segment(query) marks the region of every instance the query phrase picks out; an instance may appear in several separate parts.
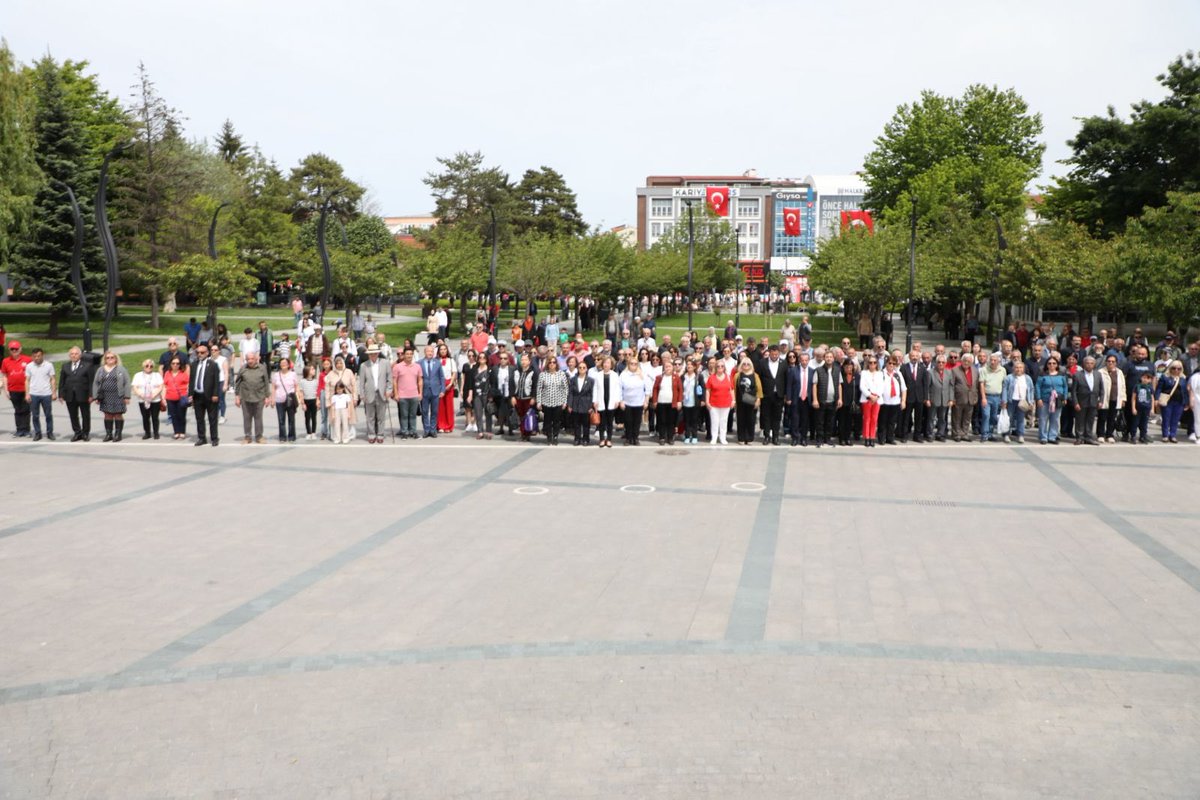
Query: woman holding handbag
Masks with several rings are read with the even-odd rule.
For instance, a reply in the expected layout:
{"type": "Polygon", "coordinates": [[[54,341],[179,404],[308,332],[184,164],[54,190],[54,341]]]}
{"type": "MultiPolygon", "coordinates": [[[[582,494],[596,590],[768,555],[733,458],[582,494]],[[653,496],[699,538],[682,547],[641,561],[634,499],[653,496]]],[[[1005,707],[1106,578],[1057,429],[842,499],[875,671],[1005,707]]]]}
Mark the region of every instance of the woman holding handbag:
{"type": "Polygon", "coordinates": [[[1189,405],[1187,380],[1183,375],[1183,365],[1181,360],[1173,360],[1169,364],[1165,373],[1159,378],[1155,387],[1155,404],[1161,415],[1162,442],[1177,443],[1178,427],[1183,410],[1189,405]]]}
{"type": "Polygon", "coordinates": [[[734,393],[736,408],[737,437],[739,444],[746,445],[752,444],[754,437],[755,418],[763,396],[761,383],[755,371],[753,363],[748,357],[743,357],[739,364],[735,378],[734,393]]]}
{"type": "Polygon", "coordinates": [[[297,410],[301,403],[299,392],[299,381],[293,370],[290,358],[281,358],[277,369],[271,373],[271,382],[274,389],[274,404],[276,408],[279,430],[279,442],[296,442],[295,418],[297,410]]]}
{"type": "Polygon", "coordinates": [[[533,369],[530,356],[526,353],[520,356],[519,369],[516,378],[515,394],[513,400],[513,407],[515,408],[521,441],[527,442],[531,441],[532,431],[526,431],[526,416],[536,400],[537,393],[538,373],[533,369]]]}
{"type": "Polygon", "coordinates": [[[615,416],[619,408],[622,395],[620,377],[614,370],[615,362],[613,356],[602,356],[600,360],[600,370],[594,378],[593,403],[599,415],[598,426],[599,448],[611,448],[615,416]]]}
{"type": "Polygon", "coordinates": [[[568,384],[568,406],[573,422],[574,446],[587,446],[590,442],[590,427],[593,419],[592,415],[596,415],[596,422],[599,422],[593,399],[595,384],[594,379],[590,376],[586,362],[577,359],[575,372],[570,378],[568,384]]]}
{"type": "Polygon", "coordinates": [[[1024,361],[1016,357],[1013,361],[1013,373],[1004,379],[1000,408],[1009,414],[1012,430],[1004,437],[1007,442],[1010,436],[1019,444],[1024,444],[1026,413],[1033,408],[1034,389],[1032,380],[1026,373],[1024,361]]]}
{"type": "Polygon", "coordinates": [[[836,412],[838,440],[842,446],[851,446],[854,440],[860,438],[862,420],[860,400],[860,375],[856,362],[848,358],[841,364],[843,392],[843,404],[836,412]]]}
{"type": "Polygon", "coordinates": [[[475,354],[475,366],[464,373],[464,386],[466,393],[464,401],[472,407],[476,421],[477,431],[476,440],[491,439],[493,435],[494,400],[490,395],[491,379],[486,351],[475,354]]]}
{"type": "Polygon", "coordinates": [[[681,404],[684,421],[684,442],[694,444],[698,442],[698,434],[701,416],[705,403],[704,383],[698,371],[698,362],[690,357],[684,364],[684,374],[681,380],[682,392],[681,404]]]}
{"type": "Polygon", "coordinates": [[[159,416],[165,404],[164,397],[164,377],[154,369],[155,361],[147,359],[142,363],[142,371],[133,376],[131,383],[133,395],[137,400],[144,427],[143,440],[159,438],[160,421],[159,416]]]}
{"type": "Polygon", "coordinates": [[[660,374],[655,378],[651,395],[651,404],[655,405],[658,439],[659,444],[673,445],[676,434],[676,418],[682,405],[683,395],[682,381],[675,371],[673,362],[669,359],[663,362],[660,374]]]}

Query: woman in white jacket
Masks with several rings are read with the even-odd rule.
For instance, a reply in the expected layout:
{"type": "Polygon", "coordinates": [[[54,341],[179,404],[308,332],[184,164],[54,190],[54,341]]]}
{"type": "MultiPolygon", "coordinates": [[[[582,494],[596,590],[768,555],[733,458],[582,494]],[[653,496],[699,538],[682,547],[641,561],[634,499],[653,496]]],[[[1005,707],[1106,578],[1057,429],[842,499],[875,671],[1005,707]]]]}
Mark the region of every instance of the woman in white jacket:
{"type": "Polygon", "coordinates": [[[874,356],[868,355],[864,358],[866,370],[860,375],[860,400],[863,416],[863,438],[865,447],[874,447],[876,443],[880,404],[887,381],[874,356]]]}
{"type": "Polygon", "coordinates": [[[604,356],[600,363],[600,370],[594,377],[593,402],[600,415],[600,422],[598,427],[599,447],[612,447],[612,440],[615,415],[622,398],[622,393],[619,375],[613,371],[614,361],[613,356],[604,356]]]}

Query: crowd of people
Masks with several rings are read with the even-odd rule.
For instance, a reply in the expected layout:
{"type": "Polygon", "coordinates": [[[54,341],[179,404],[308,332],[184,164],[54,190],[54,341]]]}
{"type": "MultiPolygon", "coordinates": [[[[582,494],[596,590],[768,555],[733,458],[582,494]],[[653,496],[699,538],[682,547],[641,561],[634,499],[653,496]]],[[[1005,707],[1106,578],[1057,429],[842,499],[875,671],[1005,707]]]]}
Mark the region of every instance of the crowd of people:
{"type": "Polygon", "coordinates": [[[92,405],[103,417],[104,441],[121,442],[130,405],[138,407],[142,439],[159,439],[164,413],[174,440],[217,446],[230,401],[242,414],[242,443],[266,443],[265,413],[274,409],[277,441],[320,440],[343,444],[363,436],[368,444],[460,433],[482,440],[501,438],[611,448],[615,438],[632,447],[649,440],[661,445],[738,444],[877,447],[907,442],[981,442],[1100,443],[1196,440],[1200,404],[1200,340],[1181,347],[1170,330],[1153,348],[1138,328],[1126,339],[1113,330],[1083,331],[1017,323],[1008,326],[993,349],[968,338],[957,347],[913,345],[909,352],[889,348],[885,338],[816,345],[808,317],[785,321],[777,337],[742,337],[732,319],[723,329],[659,335],[653,313],[609,315],[611,335],[588,339],[582,330],[571,335],[555,314],[514,322],[511,341],[496,337],[481,320],[457,342],[447,337],[448,322],[433,312],[425,343],[394,346],[357,311],[329,337],[318,317],[295,308],[296,329],[275,334],[264,320],[233,342],[224,326],[185,326],[184,342],[170,338],[164,353],[129,370],[111,350],[94,362],[75,347],[57,371],[38,348],[25,356],[19,341],[8,341],[0,379],[14,407],[17,437],[54,439],[53,403],[67,405],[74,441],[90,440],[92,405]],[[189,437],[189,408],[196,426],[189,437]]]}

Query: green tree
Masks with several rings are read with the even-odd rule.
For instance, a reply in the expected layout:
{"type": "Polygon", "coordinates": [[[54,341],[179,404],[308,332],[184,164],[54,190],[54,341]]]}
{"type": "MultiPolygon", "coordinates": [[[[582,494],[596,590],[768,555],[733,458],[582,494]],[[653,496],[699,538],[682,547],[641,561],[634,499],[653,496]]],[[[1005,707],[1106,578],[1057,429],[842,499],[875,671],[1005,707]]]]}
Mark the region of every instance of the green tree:
{"type": "Polygon", "coordinates": [[[262,282],[268,284],[292,274],[300,263],[299,228],[292,222],[290,187],[275,163],[265,158],[255,147],[247,156],[241,191],[229,214],[229,232],[238,256],[262,282]]]}
{"type": "Polygon", "coordinates": [[[907,217],[909,197],[916,194],[924,211],[934,213],[947,206],[963,208],[977,216],[988,210],[1005,217],[1022,209],[1025,188],[1040,170],[1044,145],[1039,141],[1043,128],[1040,114],[1030,113],[1027,103],[1015,91],[975,84],[968,87],[961,98],[945,97],[926,90],[917,103],[901,105],[875,142],[875,149],[864,159],[864,178],[868,188],[864,204],[881,216],[907,217]]]}
{"type": "MultiPolygon", "coordinates": [[[[727,219],[716,216],[705,204],[696,203],[693,208],[694,247],[693,270],[693,289],[698,292],[713,289],[723,291],[736,286],[738,271],[734,266],[735,238],[733,228],[727,219]]],[[[683,259],[683,280],[663,287],[662,281],[653,281],[659,288],[651,290],[660,293],[687,290],[686,265],[689,246],[689,235],[686,214],[668,233],[657,241],[651,249],[670,255],[673,259],[683,259]]],[[[666,260],[657,262],[652,258],[649,263],[658,263],[668,273],[673,275],[677,270],[666,260]]]]}
{"type": "MultiPolygon", "coordinates": [[[[74,219],[68,199],[59,183],[78,189],[89,186],[93,176],[88,174],[86,134],[82,123],[66,98],[60,66],[47,55],[35,65],[32,76],[36,100],[33,128],[37,165],[44,179],[35,196],[31,223],[27,233],[18,243],[12,265],[12,274],[22,285],[23,293],[31,299],[50,304],[49,337],[57,337],[60,318],[78,305],[77,292],[70,280],[70,262],[74,240],[74,219]]],[[[86,198],[80,198],[81,207],[87,208],[86,198]]]]}
{"type": "Polygon", "coordinates": [[[605,232],[591,234],[574,246],[580,252],[576,260],[577,268],[568,276],[563,288],[574,294],[591,294],[601,298],[612,300],[629,290],[629,281],[638,252],[633,248],[626,246],[616,234],[605,232]]]}
{"type": "MultiPolygon", "coordinates": [[[[907,300],[909,287],[909,235],[903,226],[877,225],[873,235],[864,228],[852,228],[824,243],[813,259],[807,274],[811,289],[837,297],[844,302],[847,314],[852,317],[864,311],[877,320],[882,310],[907,300]]],[[[931,296],[933,287],[929,269],[919,260],[914,293],[918,299],[931,296]]]]}
{"type": "Polygon", "coordinates": [[[1130,120],[1121,119],[1111,105],[1104,116],[1090,116],[1081,121],[1079,132],[1070,142],[1073,154],[1062,162],[1070,167],[1069,172],[1047,191],[1046,210],[1049,215],[1086,225],[1096,233],[1107,236],[1123,232],[1128,219],[1140,216],[1144,208],[1165,206],[1169,192],[1200,192],[1200,59],[1191,51],[1173,61],[1157,79],[1169,93],[1161,102],[1142,101],[1133,105],[1130,120]]]}
{"type": "Polygon", "coordinates": [[[217,138],[216,145],[217,153],[223,161],[239,172],[243,172],[249,162],[250,155],[247,151],[241,136],[237,134],[231,120],[226,119],[217,138]]]}
{"type": "Polygon", "coordinates": [[[36,135],[33,128],[35,99],[30,78],[18,65],[6,41],[0,38],[0,271],[8,271],[10,252],[26,231],[33,213],[35,194],[42,179],[34,153],[36,135]]]}
{"type": "Polygon", "coordinates": [[[550,167],[544,166],[539,170],[527,169],[514,191],[516,201],[512,225],[517,236],[533,231],[552,237],[563,236],[581,237],[587,233],[587,227],[578,211],[575,193],[569,189],[562,175],[550,167]]]}
{"type": "Polygon", "coordinates": [[[520,298],[527,299],[550,293],[561,288],[570,281],[576,265],[577,252],[569,241],[560,240],[542,232],[530,232],[516,239],[513,244],[503,252],[498,265],[497,286],[515,292],[520,298]]]}
{"type": "Polygon", "coordinates": [[[449,158],[438,158],[442,171],[428,173],[423,181],[430,189],[435,201],[434,214],[439,223],[424,237],[435,249],[439,244],[439,238],[452,228],[461,227],[469,229],[472,235],[490,243],[492,218],[489,209],[495,210],[497,225],[497,237],[501,247],[506,246],[511,239],[514,219],[518,218],[520,210],[507,174],[498,168],[484,166],[482,152],[460,152],[449,158]]]}
{"type": "Polygon", "coordinates": [[[1107,309],[1115,309],[1120,304],[1111,281],[1110,263],[1104,243],[1093,238],[1083,226],[1068,222],[1054,222],[1035,226],[1013,243],[1004,261],[1015,266],[1017,278],[1027,281],[1035,302],[1042,308],[1073,309],[1079,313],[1081,328],[1084,318],[1107,309]]]}
{"type": "MultiPolygon", "coordinates": [[[[345,225],[345,245],[340,234],[326,235],[330,255],[332,284],[331,295],[342,300],[348,309],[365,297],[388,293],[400,276],[396,264],[396,247],[395,242],[382,219],[371,215],[363,215],[345,225]]],[[[316,247],[316,221],[309,221],[300,231],[299,240],[305,256],[291,276],[307,287],[324,287],[324,274],[316,247]]]]}
{"type": "Polygon", "coordinates": [[[490,246],[486,247],[481,236],[469,226],[438,226],[439,230],[436,247],[424,249],[407,247],[401,261],[405,263],[410,283],[436,296],[442,294],[453,294],[459,296],[461,320],[466,318],[467,296],[470,292],[487,290],[489,276],[490,246]]]}
{"type": "Polygon", "coordinates": [[[162,285],[172,292],[182,292],[194,296],[196,303],[208,309],[208,317],[215,323],[218,306],[245,303],[258,285],[258,278],[241,262],[233,256],[222,256],[215,260],[206,255],[194,254],[168,265],[162,273],[162,285]]]}
{"type": "Polygon", "coordinates": [[[366,190],[345,175],[343,166],[335,160],[321,153],[315,153],[307,156],[293,169],[289,178],[292,212],[295,221],[303,222],[318,216],[325,199],[336,193],[331,205],[331,214],[335,214],[345,222],[357,216],[359,204],[366,190]]]}
{"type": "Polygon", "coordinates": [[[1170,192],[1163,207],[1146,209],[1140,217],[1129,221],[1124,237],[1115,244],[1114,285],[1118,296],[1139,298],[1141,306],[1172,328],[1194,326],[1200,317],[1200,192],[1188,193],[1170,192]]]}

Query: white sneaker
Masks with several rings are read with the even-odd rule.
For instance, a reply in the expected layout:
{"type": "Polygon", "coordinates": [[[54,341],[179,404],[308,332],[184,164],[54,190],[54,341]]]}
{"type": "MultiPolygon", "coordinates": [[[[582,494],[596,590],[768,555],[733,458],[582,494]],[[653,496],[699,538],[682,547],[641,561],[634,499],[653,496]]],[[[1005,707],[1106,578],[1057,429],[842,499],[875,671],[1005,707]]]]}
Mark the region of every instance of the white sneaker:
{"type": "Polygon", "coordinates": [[[1189,435],[1188,440],[1192,442],[1200,442],[1200,437],[1199,439],[1197,435],[1198,434],[1194,433],[1189,435]]]}
{"type": "Polygon", "coordinates": [[[219,417],[219,422],[220,424],[224,424],[225,422],[225,418],[226,417],[223,416],[219,417]]]}

